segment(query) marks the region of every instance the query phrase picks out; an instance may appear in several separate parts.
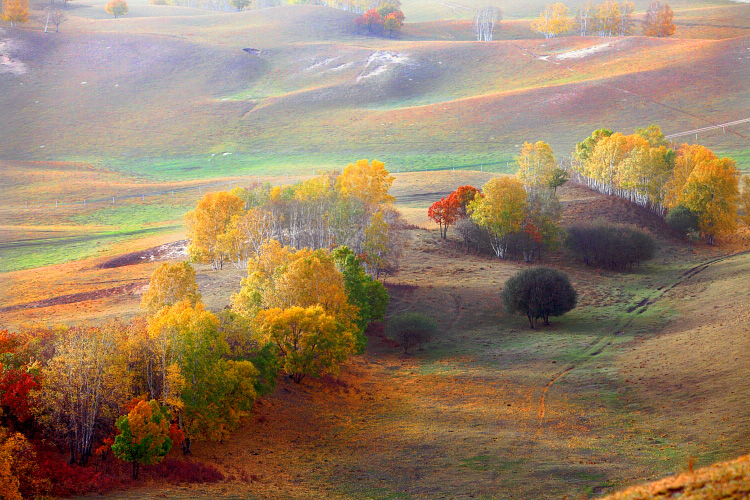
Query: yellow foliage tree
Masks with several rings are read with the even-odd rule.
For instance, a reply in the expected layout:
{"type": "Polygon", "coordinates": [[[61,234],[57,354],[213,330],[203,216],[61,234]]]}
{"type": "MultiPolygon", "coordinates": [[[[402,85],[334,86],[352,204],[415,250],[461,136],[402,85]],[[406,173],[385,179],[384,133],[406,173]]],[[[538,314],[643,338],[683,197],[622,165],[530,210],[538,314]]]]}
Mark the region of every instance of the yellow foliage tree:
{"type": "Polygon", "coordinates": [[[678,150],[672,175],[665,186],[665,206],[670,209],[678,205],[678,199],[681,197],[688,179],[697,165],[709,161],[718,159],[718,157],[709,149],[704,146],[695,144],[682,144],[678,150]]]}
{"type": "Polygon", "coordinates": [[[213,269],[221,269],[226,258],[226,254],[222,250],[219,240],[220,235],[226,231],[234,215],[238,214],[243,210],[245,203],[241,198],[226,192],[217,192],[206,194],[199,202],[196,208],[186,215],[186,224],[191,242],[188,248],[189,255],[197,262],[210,262],[213,269]]]}
{"type": "Polygon", "coordinates": [[[531,28],[535,31],[542,33],[547,38],[552,38],[570,31],[574,25],[574,20],[570,17],[568,8],[562,3],[557,3],[546,6],[545,10],[540,14],[539,18],[535,19],[531,22],[531,28]]]}
{"type": "Polygon", "coordinates": [[[152,314],[165,306],[170,306],[182,300],[188,300],[191,304],[195,304],[201,300],[196,279],[195,269],[188,262],[162,263],[151,276],[148,289],[142,296],[141,308],[152,314]]]}
{"type": "Polygon", "coordinates": [[[370,161],[363,159],[348,165],[336,180],[336,188],[343,197],[351,197],[360,199],[369,205],[377,205],[391,203],[396,199],[388,193],[394,179],[385,168],[384,163],[376,160],[370,161]]]}
{"type": "Polygon", "coordinates": [[[525,142],[522,147],[520,155],[517,159],[518,166],[517,177],[527,189],[532,191],[544,188],[549,188],[552,180],[553,172],[556,166],[553,150],[548,143],[541,141],[534,143],[525,142]]]}
{"type": "Polygon", "coordinates": [[[736,231],[737,212],[739,193],[738,185],[739,173],[733,160],[728,158],[706,160],[697,164],[689,176],[681,194],[677,200],[677,204],[685,207],[698,214],[700,229],[707,243],[714,244],[715,238],[736,231]]]}
{"type": "Polygon", "coordinates": [[[489,232],[491,245],[498,258],[504,258],[508,244],[506,238],[508,234],[518,231],[526,215],[527,195],[519,179],[508,177],[494,177],[482,187],[482,195],[476,197],[467,207],[471,218],[481,227],[485,228],[489,232]]]}
{"type": "Polygon", "coordinates": [[[306,376],[318,377],[328,373],[336,375],[340,372],[340,366],[356,348],[355,336],[351,329],[345,327],[319,305],[305,307],[294,306],[286,309],[276,308],[261,311],[256,318],[256,331],[260,343],[272,342],[281,354],[284,369],[294,381],[299,383],[306,376]]]}
{"type": "Polygon", "coordinates": [[[750,177],[744,176],[742,184],[742,188],[739,200],[740,207],[743,213],[741,217],[742,222],[750,227],[750,177]]]}
{"type": "Polygon", "coordinates": [[[234,214],[227,228],[218,238],[218,249],[220,253],[229,257],[234,263],[237,268],[246,267],[250,257],[258,254],[262,245],[270,241],[273,232],[272,225],[272,217],[271,213],[261,208],[252,208],[247,211],[234,214]]]}
{"type": "Polygon", "coordinates": [[[29,14],[28,9],[28,0],[6,0],[3,3],[3,9],[0,18],[11,23],[11,26],[15,26],[19,23],[24,23],[28,21],[29,14]]]}
{"type": "Polygon", "coordinates": [[[56,343],[54,355],[42,371],[44,382],[41,394],[42,405],[47,411],[50,427],[56,431],[61,440],[67,441],[70,446],[71,460],[84,465],[92,453],[92,445],[106,426],[105,421],[111,423],[119,412],[119,406],[130,396],[131,376],[127,369],[127,360],[124,347],[126,343],[126,330],[122,325],[111,323],[102,328],[75,328],[64,333],[56,343]]]}

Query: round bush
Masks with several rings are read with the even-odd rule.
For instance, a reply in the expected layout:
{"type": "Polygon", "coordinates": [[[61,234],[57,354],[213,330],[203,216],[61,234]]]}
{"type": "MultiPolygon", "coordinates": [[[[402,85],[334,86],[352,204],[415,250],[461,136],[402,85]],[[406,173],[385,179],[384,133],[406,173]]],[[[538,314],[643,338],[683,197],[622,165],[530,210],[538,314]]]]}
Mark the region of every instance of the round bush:
{"type": "Polygon", "coordinates": [[[596,224],[577,224],[568,228],[564,244],[567,251],[570,255],[583,261],[586,265],[612,269],[623,269],[653,258],[656,248],[656,244],[651,236],[633,227],[624,225],[600,223],[596,224]]]}
{"type": "Polygon", "coordinates": [[[537,319],[543,319],[545,325],[549,325],[549,316],[559,316],[573,309],[577,302],[577,294],[566,275],[559,271],[544,267],[537,267],[521,271],[508,280],[502,290],[502,300],[508,313],[524,314],[528,317],[530,328],[535,329],[537,319]]]}
{"type": "Polygon", "coordinates": [[[389,336],[402,345],[405,354],[408,353],[408,349],[414,347],[422,345],[430,339],[437,329],[437,323],[432,319],[420,313],[412,312],[397,315],[389,320],[388,328],[389,336]]]}

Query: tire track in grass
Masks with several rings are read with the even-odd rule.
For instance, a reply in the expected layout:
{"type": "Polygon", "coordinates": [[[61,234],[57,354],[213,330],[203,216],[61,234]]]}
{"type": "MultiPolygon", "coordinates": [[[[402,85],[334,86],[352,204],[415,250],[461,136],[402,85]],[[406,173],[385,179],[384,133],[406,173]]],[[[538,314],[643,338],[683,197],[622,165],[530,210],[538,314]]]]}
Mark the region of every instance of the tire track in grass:
{"type": "Polygon", "coordinates": [[[538,407],[538,425],[537,436],[542,432],[547,408],[546,399],[549,390],[568,373],[582,366],[591,359],[602,353],[604,349],[611,345],[611,339],[631,326],[636,317],[642,314],[659,301],[668,293],[687,280],[697,275],[713,265],[731,258],[742,256],[750,253],[746,250],[716,257],[696,265],[684,271],[670,284],[657,288],[655,294],[645,298],[636,304],[630,307],[626,311],[630,316],[622,325],[617,327],[614,332],[602,335],[586,347],[581,354],[578,361],[574,361],[561,370],[554,374],[543,388],[538,407]]]}

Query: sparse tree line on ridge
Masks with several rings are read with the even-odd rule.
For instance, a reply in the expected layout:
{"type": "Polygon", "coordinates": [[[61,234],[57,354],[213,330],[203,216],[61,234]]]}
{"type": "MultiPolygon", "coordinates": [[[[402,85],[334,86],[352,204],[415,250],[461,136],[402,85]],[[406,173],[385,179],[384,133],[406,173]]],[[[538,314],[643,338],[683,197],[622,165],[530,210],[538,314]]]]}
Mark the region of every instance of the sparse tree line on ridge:
{"type": "MultiPolygon", "coordinates": [[[[634,16],[635,10],[633,2],[627,1],[619,2],[608,0],[600,4],[587,2],[578,9],[575,16],[571,16],[569,9],[562,3],[555,3],[547,6],[540,16],[532,21],[531,28],[549,38],[564,35],[577,28],[579,36],[629,36],[634,34],[635,22],[634,16]]],[[[643,36],[666,37],[673,35],[676,28],[673,21],[674,13],[666,2],[653,1],[649,6],[641,22],[643,36]]]]}

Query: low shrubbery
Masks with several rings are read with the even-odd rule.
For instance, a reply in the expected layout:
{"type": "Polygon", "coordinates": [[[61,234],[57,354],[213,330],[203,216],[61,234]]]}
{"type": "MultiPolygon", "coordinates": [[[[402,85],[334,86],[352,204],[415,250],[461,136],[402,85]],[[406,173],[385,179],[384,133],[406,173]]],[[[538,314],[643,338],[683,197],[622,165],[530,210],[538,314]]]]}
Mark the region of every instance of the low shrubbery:
{"type": "Polygon", "coordinates": [[[598,223],[594,224],[577,224],[568,228],[564,244],[569,254],[582,261],[588,266],[593,266],[608,269],[623,269],[630,268],[634,265],[651,259],[655,253],[656,245],[652,237],[636,228],[624,225],[598,223]]]}

